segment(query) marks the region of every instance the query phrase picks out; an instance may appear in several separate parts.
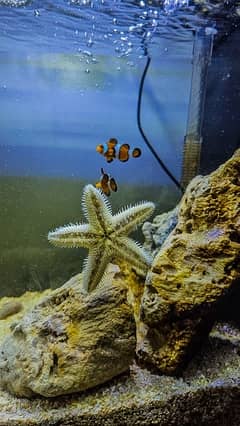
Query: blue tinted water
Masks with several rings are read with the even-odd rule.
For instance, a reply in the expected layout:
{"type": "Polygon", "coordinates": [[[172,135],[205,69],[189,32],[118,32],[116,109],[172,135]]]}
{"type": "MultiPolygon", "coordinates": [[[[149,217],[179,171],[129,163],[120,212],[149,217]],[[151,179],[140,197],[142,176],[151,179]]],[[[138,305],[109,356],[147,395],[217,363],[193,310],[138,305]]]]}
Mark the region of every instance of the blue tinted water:
{"type": "MultiPolygon", "coordinates": [[[[169,182],[167,178],[145,146],[136,125],[136,109],[140,78],[146,61],[146,49],[153,59],[147,77],[143,99],[142,118],[145,130],[153,145],[176,176],[180,177],[183,138],[185,134],[191,72],[193,29],[200,25],[201,19],[195,16],[192,9],[188,9],[186,26],[186,11],[180,6],[187,6],[187,1],[167,1],[150,5],[141,1],[100,0],[64,1],[38,1],[26,2],[26,7],[5,7],[6,1],[1,0],[0,5],[1,32],[0,37],[0,97],[1,119],[0,148],[1,153],[0,173],[4,175],[36,175],[82,177],[91,180],[99,177],[102,159],[95,151],[95,146],[113,137],[141,148],[143,152],[142,157],[123,169],[122,164],[116,163],[108,168],[123,182],[169,182]]],[[[12,1],[17,6],[22,2],[12,1]]]]}
{"type": "Polygon", "coordinates": [[[119,187],[118,192],[111,195],[112,210],[145,198],[156,202],[157,212],[166,211],[175,206],[180,194],[168,186],[171,182],[162,170],[144,143],[137,126],[137,103],[140,82],[148,54],[152,59],[145,81],[141,114],[144,130],[154,148],[178,180],[181,174],[183,143],[186,130],[192,70],[192,56],[194,35],[203,22],[202,15],[195,14],[193,5],[184,0],[144,1],[101,0],[49,1],[0,0],[0,195],[2,206],[0,213],[0,255],[1,295],[19,294],[28,289],[33,290],[61,285],[72,275],[79,272],[84,255],[78,250],[63,250],[50,247],[47,240],[48,231],[58,226],[83,220],[80,202],[83,185],[87,182],[94,184],[99,180],[101,166],[115,178],[119,187]],[[142,149],[142,156],[127,163],[114,162],[108,165],[96,151],[96,145],[105,142],[111,137],[142,149]]]}

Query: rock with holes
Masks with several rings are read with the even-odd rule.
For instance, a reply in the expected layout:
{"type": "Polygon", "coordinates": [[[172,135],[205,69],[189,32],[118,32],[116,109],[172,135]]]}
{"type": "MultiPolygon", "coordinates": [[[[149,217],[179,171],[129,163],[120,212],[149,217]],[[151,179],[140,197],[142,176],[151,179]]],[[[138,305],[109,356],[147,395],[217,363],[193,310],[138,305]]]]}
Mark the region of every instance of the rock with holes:
{"type": "Polygon", "coordinates": [[[13,324],[11,333],[2,344],[0,350],[0,383],[3,388],[18,396],[30,397],[34,395],[40,395],[50,397],[81,391],[98,385],[127,370],[135,354],[135,323],[132,310],[127,300],[127,288],[124,281],[120,278],[112,279],[89,294],[83,293],[81,289],[80,278],[77,276],[66,285],[46,297],[17,323],[13,324]]]}
{"type": "Polygon", "coordinates": [[[178,211],[178,206],[172,210],[168,212],[158,215],[153,219],[152,223],[147,221],[143,224],[142,229],[145,241],[144,242],[144,249],[152,253],[152,256],[155,257],[158,252],[166,239],[175,227],[177,223],[178,211]]]}
{"type": "Polygon", "coordinates": [[[144,335],[138,345],[138,354],[140,359],[152,364],[163,372],[169,374],[179,373],[184,363],[196,350],[211,328],[216,317],[219,304],[226,295],[235,288],[240,277],[240,149],[232,158],[207,177],[198,176],[189,185],[179,205],[178,223],[156,256],[147,277],[141,307],[141,319],[144,324],[144,335]]]}

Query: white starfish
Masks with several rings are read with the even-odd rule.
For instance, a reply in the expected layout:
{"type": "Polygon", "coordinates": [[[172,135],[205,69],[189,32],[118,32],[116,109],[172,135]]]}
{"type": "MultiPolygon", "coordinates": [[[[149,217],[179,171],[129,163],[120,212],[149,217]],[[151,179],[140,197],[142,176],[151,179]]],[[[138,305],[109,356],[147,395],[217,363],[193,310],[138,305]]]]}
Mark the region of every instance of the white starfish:
{"type": "Polygon", "coordinates": [[[142,202],[132,207],[129,207],[113,215],[110,204],[104,194],[93,186],[89,184],[84,187],[82,203],[84,214],[89,223],[87,224],[72,224],[58,228],[54,231],[48,233],[48,240],[56,246],[67,247],[84,247],[89,249],[89,254],[86,260],[83,272],[83,288],[87,291],[92,291],[98,284],[101,280],[108,264],[112,262],[118,263],[118,260],[126,260],[138,274],[145,275],[151,262],[151,256],[144,251],[140,244],[127,237],[128,234],[135,229],[137,225],[143,222],[146,218],[150,216],[154,209],[154,204],[151,202],[142,202]]]}

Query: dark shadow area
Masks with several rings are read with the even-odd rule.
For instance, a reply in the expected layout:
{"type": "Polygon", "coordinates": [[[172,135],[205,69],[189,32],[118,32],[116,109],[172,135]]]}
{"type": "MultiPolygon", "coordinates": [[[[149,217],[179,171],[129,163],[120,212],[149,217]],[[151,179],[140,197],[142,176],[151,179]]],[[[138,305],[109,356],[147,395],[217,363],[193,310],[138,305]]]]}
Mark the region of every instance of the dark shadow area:
{"type": "Polygon", "coordinates": [[[214,44],[212,60],[209,69],[205,109],[202,133],[203,139],[200,169],[200,174],[207,174],[211,172],[228,159],[236,149],[240,147],[240,87],[239,83],[240,73],[240,25],[237,21],[231,23],[230,28],[222,28],[216,38],[214,44]]]}

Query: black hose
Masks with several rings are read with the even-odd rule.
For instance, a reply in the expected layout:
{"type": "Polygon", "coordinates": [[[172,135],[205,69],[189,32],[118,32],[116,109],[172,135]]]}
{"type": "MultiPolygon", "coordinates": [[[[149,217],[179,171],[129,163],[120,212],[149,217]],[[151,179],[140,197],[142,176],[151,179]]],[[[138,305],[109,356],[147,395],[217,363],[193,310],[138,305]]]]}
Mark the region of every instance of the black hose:
{"type": "Polygon", "coordinates": [[[156,159],[159,164],[164,171],[182,193],[185,191],[179,182],[172,174],[156,152],[146,136],[143,130],[141,123],[141,108],[142,100],[143,88],[145,79],[151,60],[151,59],[148,55],[147,57],[147,61],[141,78],[138,95],[137,108],[137,123],[139,131],[141,134],[143,138],[145,143],[148,147],[151,152],[156,159]]]}

